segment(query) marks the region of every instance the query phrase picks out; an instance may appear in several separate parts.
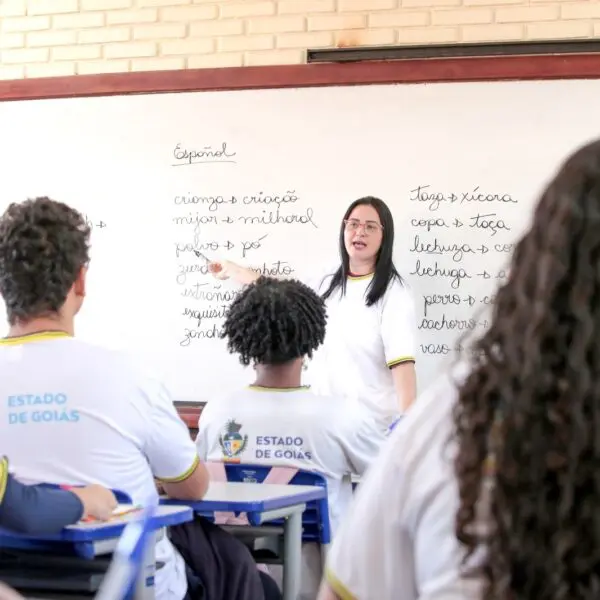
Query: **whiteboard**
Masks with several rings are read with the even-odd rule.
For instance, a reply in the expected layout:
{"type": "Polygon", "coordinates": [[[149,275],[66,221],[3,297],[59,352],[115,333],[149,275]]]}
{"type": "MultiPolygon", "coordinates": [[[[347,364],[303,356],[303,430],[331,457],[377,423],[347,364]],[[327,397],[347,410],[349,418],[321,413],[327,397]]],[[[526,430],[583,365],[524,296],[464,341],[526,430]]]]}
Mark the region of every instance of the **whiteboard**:
{"type": "Polygon", "coordinates": [[[600,80],[420,84],[141,95],[0,103],[1,158],[0,207],[37,195],[48,195],[80,209],[93,225],[88,295],[76,325],[78,337],[129,352],[166,381],[177,401],[205,401],[249,383],[254,374],[226,352],[225,342],[218,337],[223,314],[237,287],[215,281],[192,250],[258,267],[269,273],[302,277],[337,261],[337,239],[343,211],[351,201],[366,194],[383,198],[393,210],[396,228],[395,256],[397,267],[412,287],[417,309],[418,344],[417,367],[420,390],[455,356],[460,334],[473,325],[476,335],[485,329],[495,289],[502,281],[514,242],[528,225],[537,194],[565,155],[600,132],[600,80]]]}

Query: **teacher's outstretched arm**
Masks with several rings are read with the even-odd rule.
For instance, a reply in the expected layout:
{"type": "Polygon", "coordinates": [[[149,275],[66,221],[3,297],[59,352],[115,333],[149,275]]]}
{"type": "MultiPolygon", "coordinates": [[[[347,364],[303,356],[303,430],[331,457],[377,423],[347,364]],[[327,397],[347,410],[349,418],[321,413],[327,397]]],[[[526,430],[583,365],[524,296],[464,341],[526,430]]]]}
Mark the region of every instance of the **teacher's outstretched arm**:
{"type": "Polygon", "coordinates": [[[231,261],[224,260],[222,261],[211,261],[208,265],[209,272],[218,279],[224,280],[231,279],[240,284],[244,285],[252,283],[258,279],[260,275],[260,273],[248,267],[244,267],[231,261]]]}

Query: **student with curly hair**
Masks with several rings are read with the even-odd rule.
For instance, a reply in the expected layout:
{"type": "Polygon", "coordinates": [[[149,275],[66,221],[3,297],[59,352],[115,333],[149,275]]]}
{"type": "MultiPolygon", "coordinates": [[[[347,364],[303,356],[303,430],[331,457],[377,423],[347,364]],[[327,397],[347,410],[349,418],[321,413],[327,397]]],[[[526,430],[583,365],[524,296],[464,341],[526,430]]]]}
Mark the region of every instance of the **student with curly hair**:
{"type": "Polygon", "coordinates": [[[529,230],[516,246],[507,282],[496,294],[492,324],[454,371],[424,395],[397,428],[359,496],[331,552],[326,583],[320,600],[340,598],[412,600],[440,598],[490,600],[591,600],[600,597],[600,477],[600,140],[579,149],[567,159],[542,194],[529,230]]]}
{"type": "MultiPolygon", "coordinates": [[[[158,501],[154,478],[159,479],[167,495],[184,500],[201,500],[208,486],[208,474],[166,388],[147,373],[142,373],[127,356],[86,342],[75,337],[75,319],[86,297],[90,231],[80,213],[62,203],[42,197],[9,206],[0,219],[0,293],[5,303],[10,327],[8,337],[0,340],[0,431],[3,451],[9,456],[16,475],[24,481],[76,485],[95,483],[127,493],[137,505],[158,501]]],[[[261,578],[245,546],[210,523],[199,520],[172,528],[157,544],[156,599],[161,600],[192,600],[197,597],[264,599],[261,578]],[[229,557],[233,563],[248,567],[245,572],[219,569],[229,557]],[[186,544],[188,529],[193,529],[194,548],[186,544]],[[206,553],[194,553],[201,541],[206,553]]]]}
{"type": "Polygon", "coordinates": [[[326,319],[324,302],[312,289],[298,281],[262,277],[242,291],[230,305],[222,331],[230,352],[238,355],[242,365],[254,365],[256,377],[251,385],[223,398],[215,398],[208,402],[200,417],[197,444],[200,457],[208,461],[236,461],[316,471],[326,476],[328,489],[331,527],[334,536],[352,498],[351,473],[361,475],[374,460],[379,450],[382,437],[378,433],[375,423],[358,404],[352,409],[342,398],[316,395],[308,386],[302,386],[303,359],[310,356],[324,342],[326,319]]]}

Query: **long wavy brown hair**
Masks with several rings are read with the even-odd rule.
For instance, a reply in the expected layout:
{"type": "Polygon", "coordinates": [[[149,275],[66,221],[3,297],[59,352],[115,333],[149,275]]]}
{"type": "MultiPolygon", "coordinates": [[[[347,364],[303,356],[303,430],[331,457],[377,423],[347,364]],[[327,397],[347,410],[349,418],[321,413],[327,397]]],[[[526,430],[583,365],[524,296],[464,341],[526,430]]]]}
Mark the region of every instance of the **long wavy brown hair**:
{"type": "Polygon", "coordinates": [[[459,398],[454,415],[458,449],[455,465],[461,502],[456,517],[456,535],[466,548],[466,558],[478,557],[483,568],[484,600],[575,600],[600,598],[600,140],[583,147],[568,158],[543,193],[535,211],[531,227],[516,246],[506,283],[497,293],[491,326],[469,354],[470,373],[459,389],[459,398]],[[487,515],[480,521],[482,508],[487,515]]]}

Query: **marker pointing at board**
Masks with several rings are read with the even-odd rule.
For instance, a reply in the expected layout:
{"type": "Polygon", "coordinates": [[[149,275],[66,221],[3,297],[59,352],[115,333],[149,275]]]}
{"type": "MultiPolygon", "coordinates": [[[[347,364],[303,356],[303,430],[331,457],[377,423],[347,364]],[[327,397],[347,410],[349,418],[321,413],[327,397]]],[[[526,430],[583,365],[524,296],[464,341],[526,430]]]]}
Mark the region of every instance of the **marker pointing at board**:
{"type": "Polygon", "coordinates": [[[211,272],[216,272],[214,273],[221,271],[222,267],[218,263],[214,263],[205,255],[199,251],[195,249],[193,250],[197,257],[204,259],[208,264],[210,268],[211,272]]]}
{"type": "Polygon", "coordinates": [[[209,263],[211,262],[209,258],[208,260],[208,257],[199,251],[195,249],[193,251],[196,255],[197,257],[202,258],[209,263]]]}

